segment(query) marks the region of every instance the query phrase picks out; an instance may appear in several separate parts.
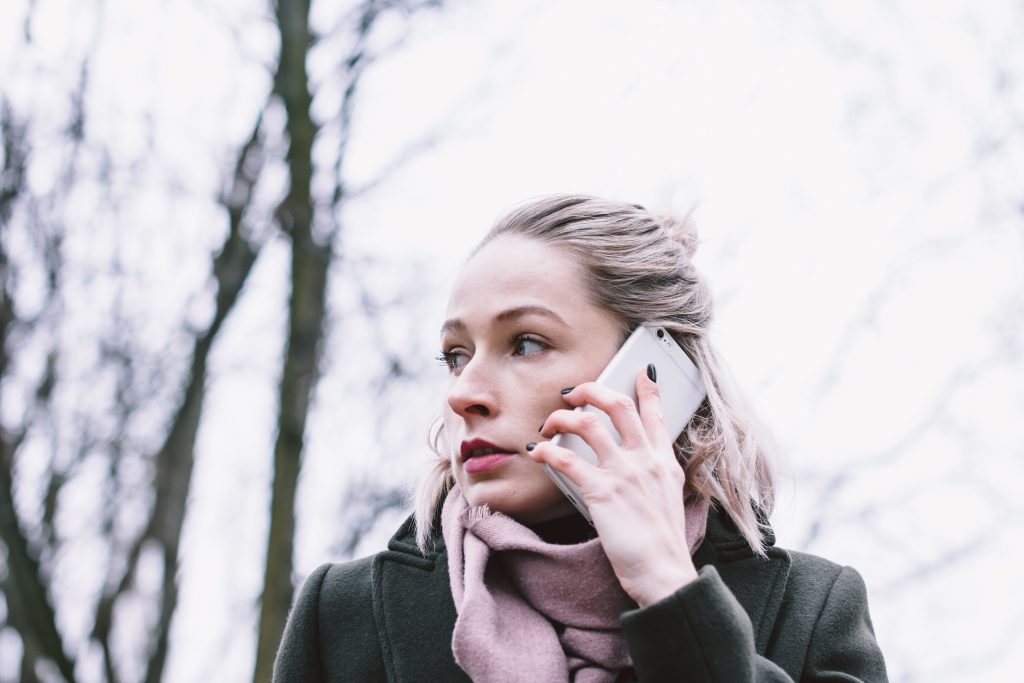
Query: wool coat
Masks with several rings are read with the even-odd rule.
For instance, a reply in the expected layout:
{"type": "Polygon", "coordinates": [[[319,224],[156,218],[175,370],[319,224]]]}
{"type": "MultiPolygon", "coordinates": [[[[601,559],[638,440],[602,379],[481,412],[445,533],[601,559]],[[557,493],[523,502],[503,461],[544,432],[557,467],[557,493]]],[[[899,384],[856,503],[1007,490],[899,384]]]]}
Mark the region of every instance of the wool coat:
{"type": "MultiPolygon", "coordinates": [[[[619,618],[639,682],[678,682],[887,681],[886,669],[869,617],[865,586],[857,571],[811,555],[777,548],[770,533],[767,559],[755,555],[726,514],[711,512],[705,540],[694,556],[699,578],[657,603],[623,613],[619,618]]],[[[275,666],[274,683],[469,681],[453,659],[451,640],[457,614],[450,591],[446,551],[439,533],[432,550],[424,554],[415,546],[415,527],[411,517],[393,536],[386,552],[350,562],[320,566],[307,580],[291,612],[275,666]]]]}

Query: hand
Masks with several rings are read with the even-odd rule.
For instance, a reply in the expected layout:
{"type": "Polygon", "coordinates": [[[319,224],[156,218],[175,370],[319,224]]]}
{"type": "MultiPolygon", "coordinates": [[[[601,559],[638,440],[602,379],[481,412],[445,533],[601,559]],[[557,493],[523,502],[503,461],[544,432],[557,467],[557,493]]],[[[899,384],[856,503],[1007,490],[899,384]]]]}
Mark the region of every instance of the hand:
{"type": "Polygon", "coordinates": [[[548,440],[558,433],[572,433],[583,439],[596,453],[599,461],[596,467],[570,450],[547,442],[539,442],[530,453],[535,461],[547,464],[570,479],[577,485],[590,513],[606,554],[623,588],[641,607],[664,598],[697,577],[697,572],[690,556],[685,537],[684,491],[685,475],[674,454],[672,443],[666,431],[657,384],[641,372],[636,383],[638,405],[625,395],[593,382],[578,385],[564,398],[572,406],[592,405],[607,413],[622,439],[621,447],[594,414],[563,409],[551,413],[540,433],[548,440]]]}

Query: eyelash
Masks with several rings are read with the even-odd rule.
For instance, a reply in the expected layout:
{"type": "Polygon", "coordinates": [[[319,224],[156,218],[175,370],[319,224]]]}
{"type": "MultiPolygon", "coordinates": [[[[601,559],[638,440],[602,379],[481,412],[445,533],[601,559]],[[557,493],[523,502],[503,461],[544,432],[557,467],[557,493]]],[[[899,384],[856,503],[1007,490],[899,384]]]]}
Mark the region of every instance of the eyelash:
{"type": "Polygon", "coordinates": [[[455,370],[454,364],[459,354],[447,351],[442,351],[436,358],[440,365],[446,366],[450,373],[455,370]]]}
{"type": "MultiPolygon", "coordinates": [[[[511,337],[509,343],[514,348],[524,343],[529,342],[539,345],[542,350],[549,348],[549,345],[540,339],[533,335],[528,333],[519,333],[511,337]]],[[[459,369],[455,364],[460,356],[465,354],[443,350],[436,358],[440,365],[447,367],[448,371],[453,373],[459,369]]],[[[532,354],[513,354],[524,357],[532,354]]]]}

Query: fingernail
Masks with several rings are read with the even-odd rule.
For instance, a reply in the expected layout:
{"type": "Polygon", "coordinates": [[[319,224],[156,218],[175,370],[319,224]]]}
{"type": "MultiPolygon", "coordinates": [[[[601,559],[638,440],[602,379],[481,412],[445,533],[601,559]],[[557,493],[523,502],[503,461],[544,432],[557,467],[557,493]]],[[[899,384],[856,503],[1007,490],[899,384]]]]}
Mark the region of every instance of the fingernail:
{"type": "Polygon", "coordinates": [[[561,394],[564,395],[568,394],[568,393],[572,392],[575,387],[571,386],[561,389],[561,394]]]}
{"type": "Polygon", "coordinates": [[[532,451],[537,446],[536,442],[531,442],[526,445],[526,450],[528,451],[532,451]]]}
{"type": "Polygon", "coordinates": [[[657,376],[656,369],[655,365],[652,363],[647,365],[647,375],[652,382],[657,382],[657,376]]]}
{"type": "Polygon", "coordinates": [[[542,432],[544,425],[542,424],[540,428],[539,427],[538,432],[542,432]]]}

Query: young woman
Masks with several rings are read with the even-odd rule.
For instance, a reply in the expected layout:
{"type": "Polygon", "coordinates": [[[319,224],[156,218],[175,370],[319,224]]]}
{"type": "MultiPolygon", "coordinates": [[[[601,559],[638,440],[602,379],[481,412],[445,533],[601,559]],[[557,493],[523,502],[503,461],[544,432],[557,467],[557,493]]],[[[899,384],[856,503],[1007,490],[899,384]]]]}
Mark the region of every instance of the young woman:
{"type": "Polygon", "coordinates": [[[439,460],[417,493],[415,512],[379,555],[322,567],[309,577],[292,612],[277,661],[275,681],[748,681],[885,681],[885,665],[870,624],[863,581],[855,571],[806,554],[778,549],[766,520],[773,503],[773,483],[764,442],[737,399],[707,338],[712,309],[709,293],[691,263],[697,239],[686,224],[660,218],[638,206],[581,196],[553,196],[524,204],[499,220],[470,258],[451,292],[440,344],[451,381],[433,443],[439,460]],[[666,327],[698,367],[709,393],[681,436],[673,443],[665,432],[655,366],[637,374],[636,401],[593,382],[631,331],[641,323],[666,327]],[[589,526],[548,477],[544,463],[576,482],[594,520],[589,526]],[[597,466],[550,442],[557,433],[578,434],[598,454],[597,466]],[[597,421],[573,409],[588,403],[609,414],[622,443],[597,421]]]}

